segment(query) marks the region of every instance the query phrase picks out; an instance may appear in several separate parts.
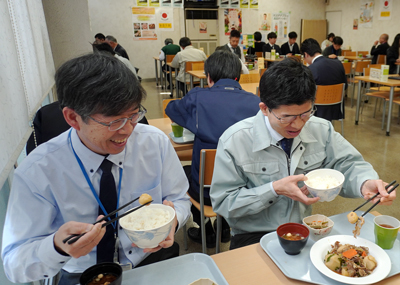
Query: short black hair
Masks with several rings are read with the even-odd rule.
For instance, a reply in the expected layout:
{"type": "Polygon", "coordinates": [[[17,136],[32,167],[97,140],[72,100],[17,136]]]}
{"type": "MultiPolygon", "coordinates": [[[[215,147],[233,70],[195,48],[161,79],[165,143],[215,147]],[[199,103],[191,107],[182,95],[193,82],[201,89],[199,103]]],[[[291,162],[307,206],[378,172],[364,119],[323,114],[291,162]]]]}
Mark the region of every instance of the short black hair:
{"type": "Polygon", "coordinates": [[[105,116],[117,116],[125,112],[130,109],[139,105],[146,95],[145,91],[134,74],[119,60],[113,56],[101,52],[97,52],[78,57],[65,62],[57,71],[55,77],[57,93],[61,108],[68,107],[72,109],[81,116],[83,121],[87,122],[89,116],[96,114],[101,114],[105,116]]]}
{"type": "Polygon", "coordinates": [[[97,33],[95,36],[95,38],[102,39],[100,40],[105,40],[105,35],[101,33],[97,33]]]}
{"type": "Polygon", "coordinates": [[[334,36],[333,43],[334,44],[336,44],[341,46],[343,43],[343,39],[341,37],[337,36],[335,38],[334,36]]]}
{"type": "Polygon", "coordinates": [[[113,55],[115,55],[115,52],[111,46],[107,43],[104,43],[100,44],[93,44],[93,48],[94,52],[98,51],[103,52],[107,52],[113,55]]]}
{"type": "Polygon", "coordinates": [[[267,35],[267,39],[273,38],[277,38],[277,36],[275,32],[271,32],[267,35]]]}
{"type": "Polygon", "coordinates": [[[240,60],[237,55],[229,51],[224,48],[217,48],[218,50],[211,54],[205,62],[204,69],[206,76],[210,75],[210,78],[214,83],[221,79],[233,79],[239,81],[242,67],[240,60]]]}
{"type": "Polygon", "coordinates": [[[234,37],[235,38],[240,38],[240,32],[237,30],[231,30],[230,34],[230,38],[234,37]]]}
{"type": "Polygon", "coordinates": [[[290,39],[293,39],[298,37],[297,33],[293,31],[289,33],[288,36],[290,39]]]}
{"type": "Polygon", "coordinates": [[[164,45],[173,44],[173,39],[169,38],[166,38],[164,42],[166,44],[164,45]]]}
{"type": "Polygon", "coordinates": [[[266,70],[260,80],[260,100],[270,109],[276,109],[283,105],[301,105],[310,101],[313,103],[315,101],[316,85],[312,74],[309,68],[304,65],[301,61],[295,58],[287,58],[282,61],[276,63],[266,70]]]}
{"type": "Polygon", "coordinates": [[[191,40],[187,37],[182,37],[179,42],[179,44],[181,47],[185,47],[191,45],[191,40]]]}
{"type": "Polygon", "coordinates": [[[335,37],[335,34],[333,33],[329,33],[327,36],[328,41],[330,39],[328,38],[335,37]]]}
{"type": "Polygon", "coordinates": [[[254,40],[257,41],[261,41],[262,37],[262,34],[260,32],[256,31],[254,34],[254,40]]]}
{"type": "Polygon", "coordinates": [[[300,49],[302,54],[306,53],[310,56],[314,56],[316,53],[320,53],[321,55],[322,51],[321,48],[319,44],[316,40],[312,38],[308,38],[302,42],[300,49]]]}

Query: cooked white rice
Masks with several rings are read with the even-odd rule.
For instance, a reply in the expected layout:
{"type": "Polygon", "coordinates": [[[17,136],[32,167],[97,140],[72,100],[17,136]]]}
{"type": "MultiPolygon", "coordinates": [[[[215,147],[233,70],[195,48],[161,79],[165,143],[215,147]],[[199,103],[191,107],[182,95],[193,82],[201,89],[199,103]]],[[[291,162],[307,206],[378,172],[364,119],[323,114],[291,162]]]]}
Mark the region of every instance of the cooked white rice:
{"type": "Polygon", "coordinates": [[[315,176],[317,177],[308,178],[307,183],[310,187],[318,189],[327,189],[339,186],[340,182],[335,178],[331,176],[323,176],[325,177],[315,176]]]}
{"type": "Polygon", "coordinates": [[[136,230],[140,231],[153,229],[165,225],[170,219],[170,213],[162,209],[144,207],[124,217],[120,220],[120,224],[125,228],[131,230],[136,230]]]}

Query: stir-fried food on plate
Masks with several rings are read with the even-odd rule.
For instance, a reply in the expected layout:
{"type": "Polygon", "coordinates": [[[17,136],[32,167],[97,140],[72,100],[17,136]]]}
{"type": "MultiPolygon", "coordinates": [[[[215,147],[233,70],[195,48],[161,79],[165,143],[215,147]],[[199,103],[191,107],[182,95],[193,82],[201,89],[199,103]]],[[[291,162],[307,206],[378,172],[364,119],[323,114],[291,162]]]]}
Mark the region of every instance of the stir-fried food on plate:
{"type": "Polygon", "coordinates": [[[327,267],[333,271],[344,276],[353,277],[362,277],[370,275],[377,266],[377,262],[373,256],[369,255],[369,249],[366,247],[347,244],[342,245],[339,241],[336,241],[332,248],[325,257],[324,262],[327,267]]]}

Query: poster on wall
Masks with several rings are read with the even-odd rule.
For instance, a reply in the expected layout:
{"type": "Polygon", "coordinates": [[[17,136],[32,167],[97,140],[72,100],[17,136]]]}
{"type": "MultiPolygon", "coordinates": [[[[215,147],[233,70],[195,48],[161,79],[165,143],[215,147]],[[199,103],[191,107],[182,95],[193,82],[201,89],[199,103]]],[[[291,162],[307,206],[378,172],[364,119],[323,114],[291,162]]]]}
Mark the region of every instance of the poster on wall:
{"type": "Polygon", "coordinates": [[[254,9],[258,9],[258,0],[252,0],[250,3],[250,8],[254,9]]]}
{"type": "Polygon", "coordinates": [[[288,13],[273,13],[272,16],[272,23],[271,30],[277,34],[277,40],[287,40],[288,38],[288,32],[290,29],[290,14],[288,13]]]}
{"type": "Polygon", "coordinates": [[[159,31],[174,31],[173,18],[173,9],[171,8],[166,8],[162,7],[156,10],[156,14],[157,22],[158,26],[157,26],[159,31]]]}
{"type": "Polygon", "coordinates": [[[269,13],[262,13],[259,17],[259,30],[264,31],[271,31],[271,14],[269,13]]]}
{"type": "Polygon", "coordinates": [[[136,0],[138,8],[139,7],[147,7],[148,5],[148,0],[136,0]]]}
{"type": "Polygon", "coordinates": [[[238,30],[241,34],[242,32],[242,19],[241,10],[239,9],[225,9],[224,12],[225,31],[225,35],[230,35],[230,31],[233,30],[238,30]]]}
{"type": "Polygon", "coordinates": [[[230,0],[230,8],[239,8],[239,0],[230,0]]]}
{"type": "Polygon", "coordinates": [[[353,22],[353,30],[358,30],[358,19],[354,19],[353,22]]]}
{"type": "Polygon", "coordinates": [[[171,7],[172,1],[173,0],[161,0],[161,2],[160,6],[163,7],[171,7]]]}
{"type": "Polygon", "coordinates": [[[183,8],[183,0],[172,0],[173,2],[173,7],[183,8]]]}
{"type": "Polygon", "coordinates": [[[361,0],[360,8],[359,25],[360,28],[371,28],[372,26],[373,20],[373,16],[374,2],[372,1],[367,1],[361,0]]]}
{"type": "Polygon", "coordinates": [[[159,7],[160,5],[160,0],[150,0],[149,2],[149,6],[152,7],[159,7]]]}
{"type": "Polygon", "coordinates": [[[219,7],[222,8],[229,8],[230,6],[230,0],[219,0],[219,7]]]}
{"type": "Polygon", "coordinates": [[[156,25],[155,8],[132,7],[132,14],[133,36],[133,40],[157,40],[156,25]]]}
{"type": "Polygon", "coordinates": [[[379,20],[389,20],[391,19],[392,9],[392,0],[380,0],[379,13],[379,20]]]}
{"type": "Polygon", "coordinates": [[[248,8],[249,6],[249,1],[247,0],[240,0],[240,8],[248,8]]]}

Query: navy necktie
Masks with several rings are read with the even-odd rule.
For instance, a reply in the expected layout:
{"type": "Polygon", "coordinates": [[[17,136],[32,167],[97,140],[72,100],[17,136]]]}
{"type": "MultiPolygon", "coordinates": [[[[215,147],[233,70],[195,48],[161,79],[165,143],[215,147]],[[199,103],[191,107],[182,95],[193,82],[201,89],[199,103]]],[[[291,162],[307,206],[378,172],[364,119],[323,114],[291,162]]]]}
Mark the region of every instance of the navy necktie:
{"type": "MultiPolygon", "coordinates": [[[[113,175],[111,171],[113,163],[105,158],[100,167],[103,171],[100,182],[100,200],[104,207],[108,214],[109,213],[115,210],[117,206],[117,197],[115,181],[113,175]]],[[[115,247],[115,243],[114,230],[113,226],[107,226],[105,234],[97,246],[97,263],[108,262],[113,262],[114,253],[115,247]]],[[[99,206],[99,210],[98,211],[99,215],[106,215],[99,206]]],[[[115,217],[115,215],[111,217],[111,219],[115,217]]]]}
{"type": "Polygon", "coordinates": [[[289,158],[290,158],[291,146],[292,148],[293,139],[291,139],[283,138],[280,142],[282,149],[285,151],[289,158]]]}

